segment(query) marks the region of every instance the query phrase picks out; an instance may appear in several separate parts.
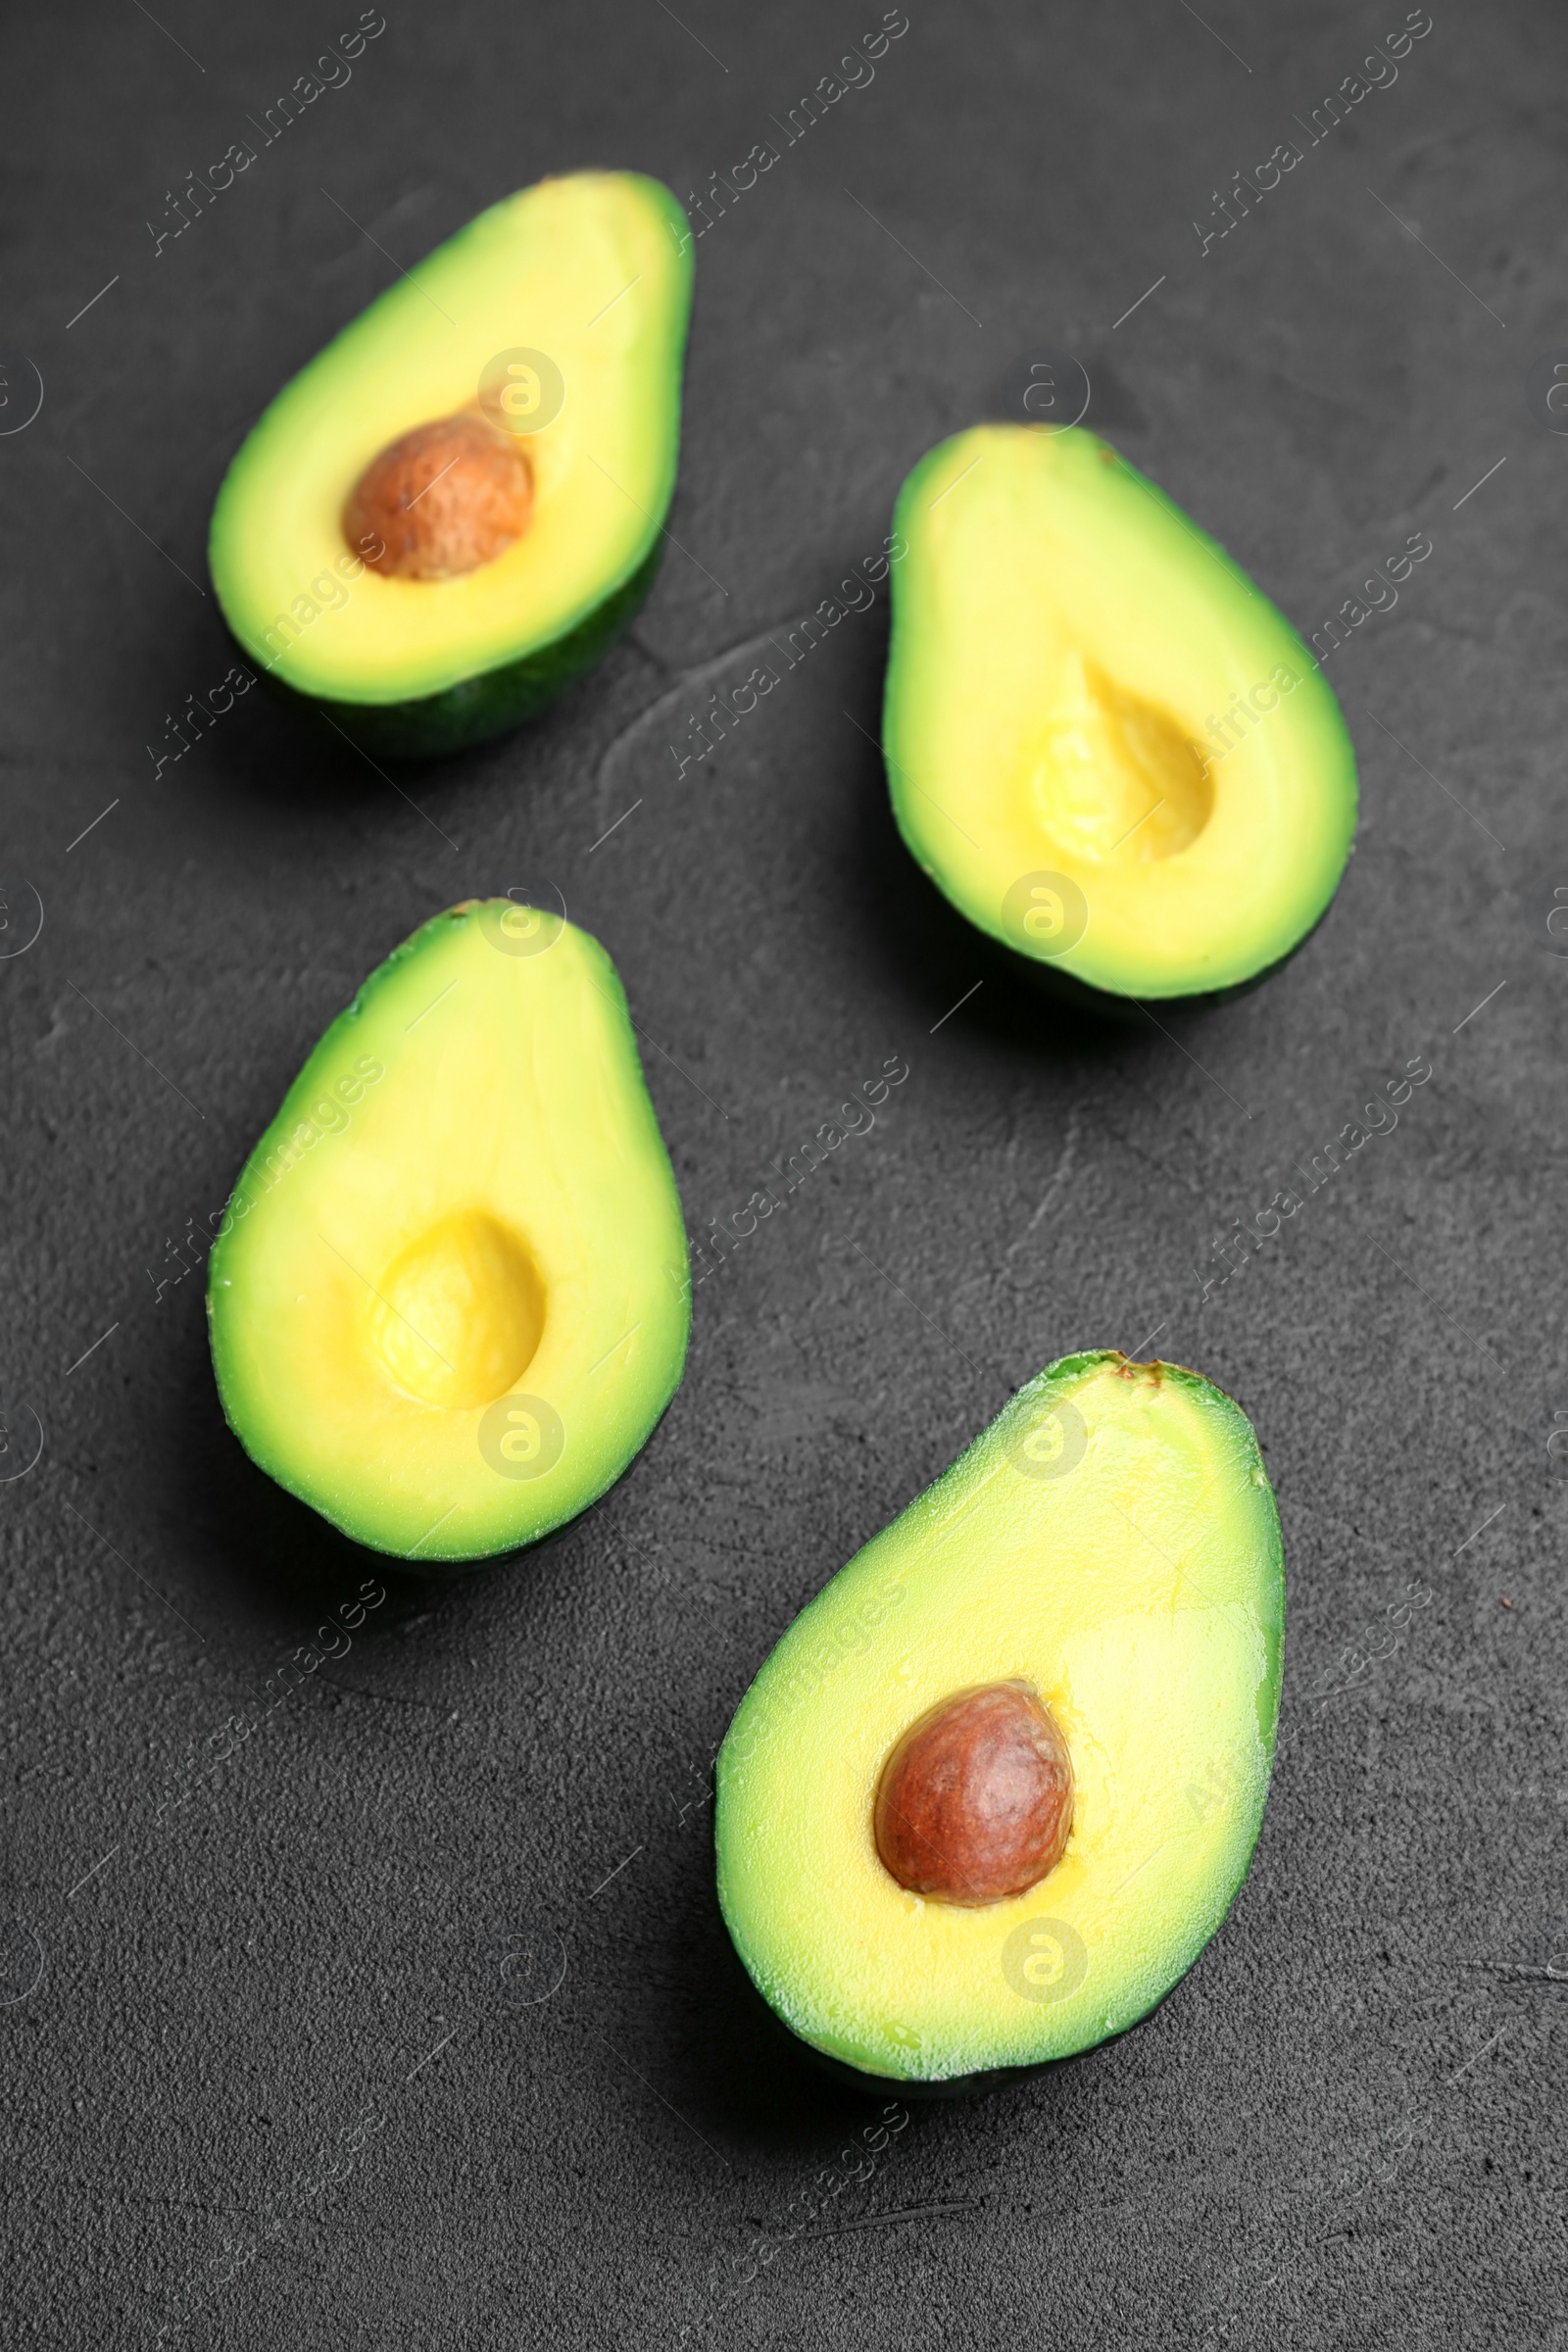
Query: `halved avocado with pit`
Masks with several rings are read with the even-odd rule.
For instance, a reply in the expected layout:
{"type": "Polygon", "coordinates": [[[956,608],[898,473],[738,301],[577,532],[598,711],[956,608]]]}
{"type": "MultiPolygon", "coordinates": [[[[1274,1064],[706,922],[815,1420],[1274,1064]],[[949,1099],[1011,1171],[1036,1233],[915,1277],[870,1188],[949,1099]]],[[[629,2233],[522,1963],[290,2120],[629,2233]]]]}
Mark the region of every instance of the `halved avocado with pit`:
{"type": "Polygon", "coordinates": [[[1263,1817],[1279,1706],[1284,1593],[1279,1520],[1252,1428],[1238,1404],[1197,1373],[1095,1351],[1063,1358],[1027,1385],[951,1469],[831,1579],[775,1646],[739,1706],[717,1759],[715,1830],[719,1904],[742,1962],[775,2016],[814,2052],[859,2077],[934,2095],[1086,2052],[1146,2017],[1191,1966],[1227,1915],[1263,1817]]]}
{"type": "Polygon", "coordinates": [[[682,365],[692,287],[691,232],[670,191],[640,173],[588,172],[546,180],[490,208],[379,296],[276,396],[233,459],[214,508],[209,558],[218,600],[242,653],[285,698],[317,710],[370,753],[427,757],[483,739],[525,719],[596,659],[636,611],[657,572],[677,463],[682,365]]]}
{"type": "Polygon", "coordinates": [[[318,1044],[239,1177],[211,1255],[208,1304],[213,1357],[225,1417],[249,1453],[276,1481],[361,1544],[423,1566],[488,1557],[532,1543],[582,1511],[630,1464],[664,1410],[681,1377],[689,1326],[687,1251],[679,1198],[643,1078],[621,984],[604,948],[554,911],[506,900],[466,903],[429,920],[380,966],[318,1044]]]}
{"type": "Polygon", "coordinates": [[[905,843],[951,903],[1039,977],[1112,1013],[1138,1002],[1216,999],[1256,982],[1298,948],[1327,910],[1350,851],[1356,812],[1355,760],[1342,714],[1314,656],[1229,556],[1152,482],[1090,430],[990,425],[964,432],[931,450],[905,481],[894,519],[909,550],[895,575],[883,736],[893,807],[905,843]]]}

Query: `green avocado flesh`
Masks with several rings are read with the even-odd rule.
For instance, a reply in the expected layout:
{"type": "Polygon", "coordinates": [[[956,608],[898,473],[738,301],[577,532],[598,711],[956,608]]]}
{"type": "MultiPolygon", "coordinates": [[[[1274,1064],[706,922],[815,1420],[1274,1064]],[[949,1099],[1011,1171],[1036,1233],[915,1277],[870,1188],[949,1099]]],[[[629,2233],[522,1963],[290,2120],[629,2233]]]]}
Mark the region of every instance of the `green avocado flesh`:
{"type": "Polygon", "coordinates": [[[1048,974],[1112,998],[1173,1000],[1234,991],[1279,963],[1308,935],[1330,903],[1351,848],[1356,808],[1354,755],[1339,708],[1314,656],[1234,562],[1149,480],[1089,430],[989,425],[962,433],[931,450],[905,481],[894,519],[909,550],[895,573],[883,737],[895,814],[906,843],[928,875],[967,919],[1048,974]]]}
{"type": "Polygon", "coordinates": [[[368,750],[422,757],[480,740],[529,715],[594,660],[636,610],[656,574],[676,471],[682,364],[692,285],[691,238],[681,207],[660,182],[628,172],[585,172],[545,180],[490,208],[388,289],[295,376],[261,416],[231,464],[214,508],[209,560],[219,601],[238,647],[284,699],[311,706],[368,750]],[[346,536],[345,505],[368,464],[413,428],[466,412],[483,414],[514,437],[531,475],[532,511],[524,532],[491,560],[450,578],[397,578],[368,565],[346,536]]]}
{"type": "Polygon", "coordinates": [[[926,2085],[1061,2059],[1089,2049],[1144,2018],[1190,1967],[1226,1916],[1258,1835],[1273,1754],[1282,1659],[1283,1567],[1277,1511],[1250,1423],[1229,1396],[1185,1368],[1094,1351],[1065,1357],[1033,1379],[941,1479],[858,1552],[808,1606],[768,1657],[738,1709],[717,1758],[715,1831],[719,1904],[742,1961],[774,2014],[816,2051],[864,2075],[926,2085]],[[1074,1797],[1066,1851],[1027,1892],[971,1905],[907,1892],[881,1863],[872,1819],[882,1768],[909,1726],[957,1690],[1025,1681],[1053,1717],[1070,1752],[1074,1797]]]}
{"type": "Polygon", "coordinates": [[[619,977],[599,943],[549,911],[495,899],[468,903],[430,919],[377,969],[322,1038],[243,1169],[211,1254],[208,1310],[217,1381],[228,1423],[260,1467],[360,1544],[422,1564],[474,1560],[530,1544],[583,1510],[632,1462],[681,1379],[689,1323],[687,1254],[680,1201],[644,1082],[619,977]]]}

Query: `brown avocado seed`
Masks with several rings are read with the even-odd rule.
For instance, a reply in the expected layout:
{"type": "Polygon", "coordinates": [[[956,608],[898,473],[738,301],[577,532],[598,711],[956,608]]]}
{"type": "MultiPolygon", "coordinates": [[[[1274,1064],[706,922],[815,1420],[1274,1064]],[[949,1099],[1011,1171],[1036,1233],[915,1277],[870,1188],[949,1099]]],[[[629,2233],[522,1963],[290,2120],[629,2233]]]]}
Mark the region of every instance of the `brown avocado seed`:
{"type": "Polygon", "coordinates": [[[1065,1849],[1071,1826],[1074,1789],[1070,1753],[1055,1721],[1028,1683],[1012,1680],[958,1690],[923,1714],[906,1731],[884,1763],[874,1801],[874,1836],[879,1858],[894,1879],[907,1890],[956,1904],[978,1906],[1025,1893],[1054,1868],[1065,1849]]]}
{"type": "Polygon", "coordinates": [[[385,577],[433,581],[464,574],[493,561],[524,534],[530,519],[534,492],[530,467],[515,440],[494,428],[477,413],[463,412],[413,428],[385,447],[362,473],[344,506],[343,533],[351,549],[362,554],[373,540],[381,541],[381,553],[365,559],[385,577]]]}

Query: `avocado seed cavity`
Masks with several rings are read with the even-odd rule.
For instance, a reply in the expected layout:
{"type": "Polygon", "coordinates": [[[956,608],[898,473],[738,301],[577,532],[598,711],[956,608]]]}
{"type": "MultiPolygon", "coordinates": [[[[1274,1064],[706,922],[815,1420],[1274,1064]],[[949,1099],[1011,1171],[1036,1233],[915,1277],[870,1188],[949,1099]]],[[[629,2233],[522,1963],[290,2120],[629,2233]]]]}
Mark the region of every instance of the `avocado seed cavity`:
{"type": "Polygon", "coordinates": [[[1143,866],[1161,861],[1192,846],[1207,824],[1214,808],[1214,786],[1205,756],[1167,712],[1113,680],[1075,652],[1063,662],[1058,701],[1044,728],[1031,786],[1037,819],[1067,854],[1096,865],[1143,866]]]}
{"type": "Polygon", "coordinates": [[[458,577],[495,560],[526,532],[532,512],[533,486],[529,465],[514,437],[497,430],[478,413],[462,412],[413,428],[383,449],[359,477],[344,508],[343,531],[350,548],[359,553],[379,539],[382,553],[366,559],[383,577],[426,581],[458,577]]]}
{"type": "Polygon", "coordinates": [[[446,1217],[416,1236],[382,1272],[368,1303],[369,1338],[383,1368],[402,1392],[431,1405],[458,1410],[490,1402],[514,1387],[539,1348],[548,1302],[544,1283],[522,1239],[477,1208],[446,1217]]]}
{"type": "Polygon", "coordinates": [[[1074,1786],[1068,1746],[1051,1713],[1027,1682],[1011,1680],[958,1690],[919,1717],[902,1736],[885,1762],[874,1799],[874,1838],[880,1860],[905,1889],[951,1903],[975,1907],[1023,1894],[1049,1874],[1065,1850],[1071,1827],[1074,1786]]]}

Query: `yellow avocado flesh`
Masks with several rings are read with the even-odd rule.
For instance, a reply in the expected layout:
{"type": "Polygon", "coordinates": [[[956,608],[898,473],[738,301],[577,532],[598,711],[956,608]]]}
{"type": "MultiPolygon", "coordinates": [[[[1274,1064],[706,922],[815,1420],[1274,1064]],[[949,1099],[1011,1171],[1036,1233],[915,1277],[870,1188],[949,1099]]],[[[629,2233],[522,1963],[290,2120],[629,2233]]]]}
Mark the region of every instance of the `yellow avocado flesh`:
{"type": "MultiPolygon", "coordinates": [[[[690,235],[678,204],[660,183],[634,173],[586,172],[546,180],[490,208],[383,293],[284,387],[250,434],[226,475],[214,514],[209,561],[220,604],[242,651],[285,685],[312,697],[377,705],[429,696],[565,637],[641,565],[655,543],[675,483],[682,358],[690,300],[690,235]],[[474,407],[482,373],[503,353],[541,352],[561,373],[562,405],[549,423],[517,438],[533,475],[534,504],[528,530],[496,560],[459,577],[437,580],[389,579],[358,564],[342,534],[344,502],[368,464],[411,428],[474,407]]],[[[533,396],[535,379],[522,374],[513,389],[533,396]]]]}
{"type": "Polygon", "coordinates": [[[430,921],[377,971],[320,1042],[242,1173],[212,1255],[209,1294],[213,1353],[226,1416],[255,1460],[360,1543],[422,1562],[475,1558],[525,1544],[583,1509],[635,1456],[679,1382],[689,1323],[682,1215],[613,965],[595,941],[553,914],[496,900],[457,908],[430,921]]]}
{"type": "Polygon", "coordinates": [[[815,2048],[869,2075],[926,2082],[1064,2057],[1093,2046],[1143,2017],[1191,1965],[1229,1908],[1258,1832],[1273,1750],[1281,1659],[1283,1583],[1277,1515],[1250,1424],[1232,1400],[1193,1372],[1092,1353],[1066,1358],[1031,1382],[944,1477],[858,1554],[808,1607],[769,1656],[738,1710],[718,1758],[715,1829],[721,1909],[749,1974],[781,2020],[815,2048]],[[1071,1834],[1061,1861],[1026,1894],[972,1908],[907,1893],[880,1863],[873,1837],[874,1796],[884,1762],[911,1722],[956,1690],[1016,1678],[1032,1684],[1068,1743],[1076,1788],[1071,1834]]]}
{"type": "Polygon", "coordinates": [[[1113,995],[1173,997],[1236,986],[1278,961],[1308,933],[1332,898],[1350,848],[1357,804],[1353,756],[1339,709],[1312,653],[1226,554],[1152,484],[1091,432],[987,425],[941,444],[907,477],[894,519],[909,551],[896,570],[884,734],[894,808],[910,851],[963,914],[1010,947],[1113,995]]]}

